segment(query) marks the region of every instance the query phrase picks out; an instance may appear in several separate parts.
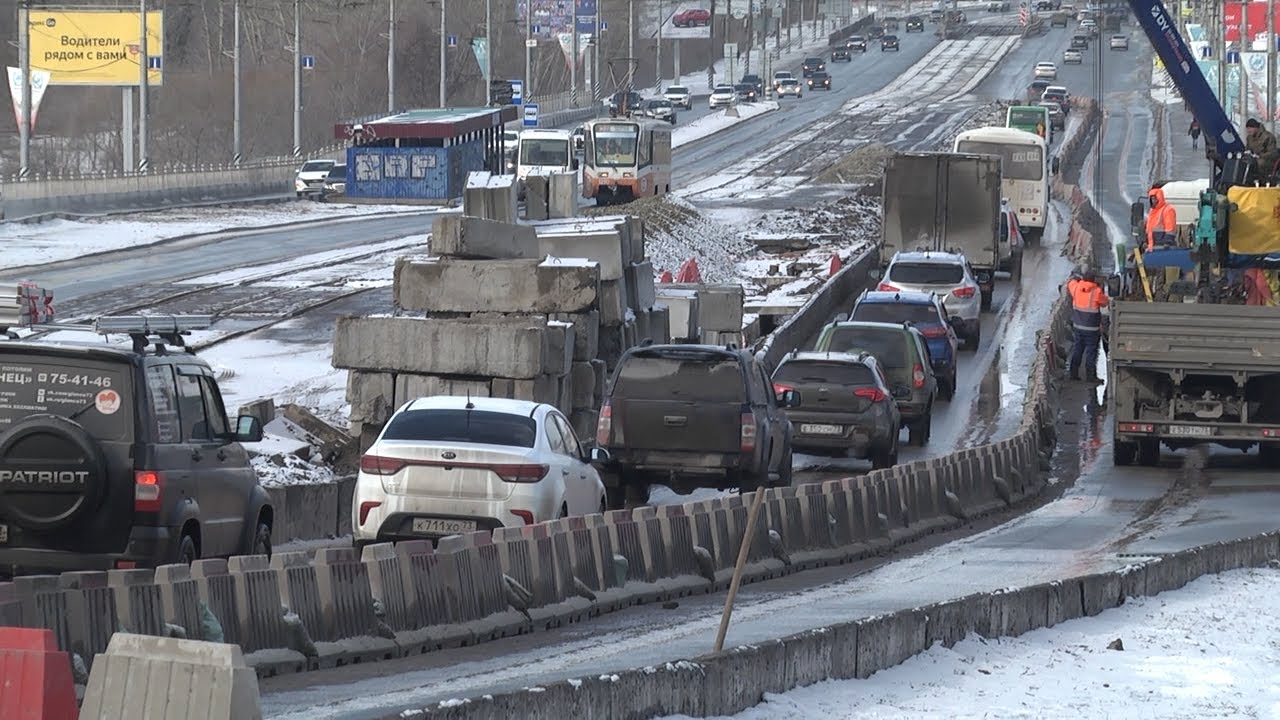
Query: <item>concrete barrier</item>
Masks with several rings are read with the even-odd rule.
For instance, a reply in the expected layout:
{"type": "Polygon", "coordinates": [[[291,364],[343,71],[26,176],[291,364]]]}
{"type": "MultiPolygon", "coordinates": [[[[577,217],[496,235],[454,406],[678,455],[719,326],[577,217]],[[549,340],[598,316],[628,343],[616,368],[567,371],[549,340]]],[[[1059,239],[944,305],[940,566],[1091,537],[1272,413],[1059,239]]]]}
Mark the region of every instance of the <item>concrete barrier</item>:
{"type": "Polygon", "coordinates": [[[240,648],[232,645],[122,633],[115,633],[104,653],[98,656],[90,676],[80,717],[95,720],[129,720],[142,717],[158,720],[260,720],[259,688],[254,670],[247,665],[240,648]]]}

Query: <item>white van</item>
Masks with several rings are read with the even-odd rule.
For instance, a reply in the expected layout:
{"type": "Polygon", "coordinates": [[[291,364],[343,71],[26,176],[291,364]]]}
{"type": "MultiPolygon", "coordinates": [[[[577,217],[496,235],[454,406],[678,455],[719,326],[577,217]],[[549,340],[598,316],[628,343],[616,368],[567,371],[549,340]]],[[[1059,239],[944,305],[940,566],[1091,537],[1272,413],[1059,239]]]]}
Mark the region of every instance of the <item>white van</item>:
{"type": "Polygon", "coordinates": [[[567,130],[541,129],[531,129],[520,132],[516,161],[516,175],[522,181],[531,173],[540,174],[552,172],[570,172],[577,169],[578,164],[573,151],[572,134],[567,130]]]}
{"type": "Polygon", "coordinates": [[[1212,181],[1206,177],[1205,179],[1166,182],[1162,188],[1167,202],[1175,208],[1177,225],[1182,225],[1199,222],[1199,203],[1200,193],[1212,188],[1212,181]]]}

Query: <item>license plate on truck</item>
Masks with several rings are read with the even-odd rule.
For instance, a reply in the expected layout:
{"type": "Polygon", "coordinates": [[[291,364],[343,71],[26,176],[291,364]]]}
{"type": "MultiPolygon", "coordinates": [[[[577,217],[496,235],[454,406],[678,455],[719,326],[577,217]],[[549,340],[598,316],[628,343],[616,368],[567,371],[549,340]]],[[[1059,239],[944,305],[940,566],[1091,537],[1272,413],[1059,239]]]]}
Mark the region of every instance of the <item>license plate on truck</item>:
{"type": "Polygon", "coordinates": [[[1206,437],[1213,435],[1213,429],[1209,426],[1183,425],[1171,425],[1168,429],[1168,435],[1181,436],[1206,437]]]}
{"type": "Polygon", "coordinates": [[[843,427],[838,425],[818,424],[802,424],[800,428],[802,434],[811,435],[842,435],[844,430],[843,427]]]}
{"type": "Polygon", "coordinates": [[[477,526],[475,521],[469,520],[426,518],[415,518],[412,525],[413,531],[417,533],[433,535],[449,535],[475,531],[477,526]]]}

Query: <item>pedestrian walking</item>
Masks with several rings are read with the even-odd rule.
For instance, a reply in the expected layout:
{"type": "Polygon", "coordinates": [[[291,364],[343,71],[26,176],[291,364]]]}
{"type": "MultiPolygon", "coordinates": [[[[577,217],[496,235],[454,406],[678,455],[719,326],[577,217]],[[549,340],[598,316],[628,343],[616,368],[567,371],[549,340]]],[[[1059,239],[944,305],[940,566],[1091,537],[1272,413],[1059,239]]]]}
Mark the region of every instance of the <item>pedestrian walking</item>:
{"type": "Polygon", "coordinates": [[[1197,119],[1192,119],[1188,133],[1192,141],[1192,149],[1198,149],[1198,140],[1201,134],[1201,129],[1197,119]]]}

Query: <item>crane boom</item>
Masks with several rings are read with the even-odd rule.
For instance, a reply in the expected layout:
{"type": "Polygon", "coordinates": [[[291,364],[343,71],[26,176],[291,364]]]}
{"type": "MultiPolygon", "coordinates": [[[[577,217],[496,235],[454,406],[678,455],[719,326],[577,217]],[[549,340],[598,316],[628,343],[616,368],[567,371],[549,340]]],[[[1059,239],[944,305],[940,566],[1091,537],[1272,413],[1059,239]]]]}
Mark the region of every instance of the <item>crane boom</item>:
{"type": "MultiPolygon", "coordinates": [[[[1160,0],[1128,0],[1130,6],[1173,82],[1184,99],[1190,103],[1193,112],[1207,138],[1211,140],[1215,150],[1215,185],[1224,180],[1221,176],[1228,159],[1237,157],[1246,150],[1245,144],[1200,69],[1193,54],[1178,31],[1174,20],[1160,0]]],[[[1228,168],[1228,175],[1236,168],[1228,168]]]]}

